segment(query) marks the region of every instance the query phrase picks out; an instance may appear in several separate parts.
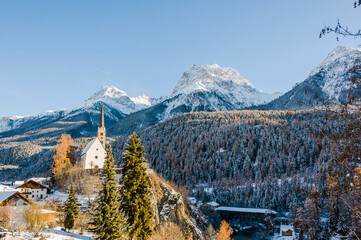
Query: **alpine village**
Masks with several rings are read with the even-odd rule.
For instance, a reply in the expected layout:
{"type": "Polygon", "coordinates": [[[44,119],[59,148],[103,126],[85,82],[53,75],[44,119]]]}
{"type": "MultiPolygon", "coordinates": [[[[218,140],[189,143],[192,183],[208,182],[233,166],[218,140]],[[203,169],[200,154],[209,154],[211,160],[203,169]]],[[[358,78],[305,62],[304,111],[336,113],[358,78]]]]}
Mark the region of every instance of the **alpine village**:
{"type": "MultiPolygon", "coordinates": [[[[18,117],[4,106],[26,106],[32,111],[30,98],[18,96],[13,103],[6,94],[12,94],[9,86],[17,84],[9,72],[11,61],[16,61],[27,54],[15,39],[7,45],[10,49],[19,47],[19,51],[12,51],[19,58],[0,62],[0,95],[4,95],[0,117],[0,239],[99,240],[246,240],[254,239],[275,240],[321,240],[361,239],[361,48],[338,44],[339,40],[361,43],[361,30],[353,31],[338,21],[336,27],[324,27],[316,41],[334,46],[325,53],[314,48],[314,52],[302,55],[296,48],[284,64],[292,64],[292,59],[301,58],[313,66],[300,69],[302,80],[283,92],[267,93],[260,90],[233,68],[216,64],[188,64],[182,75],[175,61],[164,63],[162,72],[170,74],[172,69],[178,69],[178,80],[173,78],[173,90],[157,99],[143,95],[131,97],[110,80],[95,83],[67,82],[68,88],[82,85],[78,92],[82,94],[94,83],[99,90],[82,102],[63,109],[18,117]]],[[[260,3],[241,1],[210,2],[200,1],[169,2],[159,5],[154,2],[132,3],[125,1],[74,1],[68,5],[60,1],[32,1],[21,1],[24,5],[10,1],[0,7],[0,26],[5,42],[17,34],[30,36],[23,44],[41,49],[54,45],[60,47],[53,57],[60,59],[74,51],[74,61],[59,70],[49,61],[41,60],[41,51],[29,64],[40,72],[34,78],[43,78],[35,61],[42,61],[44,73],[75,71],[72,67],[80,51],[88,52],[101,59],[85,60],[90,67],[90,62],[107,61],[101,53],[89,48],[87,41],[105,44],[100,51],[112,46],[109,57],[118,44],[106,46],[105,42],[113,43],[113,39],[99,36],[81,43],[77,42],[92,31],[106,34],[112,24],[109,20],[129,19],[126,25],[120,25],[124,39],[138,33],[131,26],[149,26],[155,22],[166,29],[168,25],[178,23],[182,32],[191,19],[205,17],[214,24],[218,21],[231,24],[242,16],[234,15],[234,20],[217,8],[233,11],[232,6],[262,10],[267,1],[260,3]],[[53,39],[49,46],[42,42],[41,37],[50,38],[43,30],[74,33],[68,46],[67,38],[53,39]],[[159,15],[147,18],[146,11],[156,11],[159,15]],[[26,31],[22,33],[10,32],[11,27],[26,31]],[[86,20],[94,26],[88,28],[81,22],[86,20]],[[92,20],[93,16],[104,25],[100,26],[92,20]],[[211,12],[219,16],[218,20],[211,18],[211,12]],[[191,7],[180,11],[183,4],[191,7]],[[28,33],[22,26],[31,27],[28,33]],[[61,52],[65,44],[69,49],[61,52]],[[189,16],[181,21],[179,16],[189,16]],[[141,23],[133,19],[141,17],[141,23]]],[[[136,71],[129,70],[136,80],[143,73],[158,79],[152,61],[161,61],[162,57],[154,53],[148,67],[140,68],[144,62],[140,61],[136,71]]],[[[61,85],[49,82],[40,91],[48,91],[41,101],[51,103],[61,85]]],[[[147,57],[147,51],[124,40],[119,46],[125,55],[128,45],[133,54],[147,57]]],[[[259,65],[255,71],[246,67],[236,67],[254,78],[268,75],[269,69],[259,65]]],[[[143,36],[159,49],[168,47],[165,40],[153,41],[154,33],[145,31],[143,36]]],[[[235,61],[231,52],[213,50],[220,62],[235,61]]],[[[30,92],[41,86],[24,82],[32,79],[30,74],[15,71],[16,76],[27,76],[23,83],[30,92]]],[[[148,88],[129,79],[125,89],[142,90],[148,88]]],[[[360,17],[361,1],[356,1],[353,8],[346,4],[348,12],[357,11],[360,17]]],[[[68,91],[62,95],[67,102],[79,99],[68,91]]],[[[170,28],[161,36],[178,43],[171,35],[174,29],[170,28]]],[[[166,84],[160,79],[151,84],[156,88],[166,89],[166,84]]],[[[223,32],[229,30],[214,26],[202,24],[203,28],[223,32]]],[[[124,69],[133,65],[131,57],[117,67],[124,69]]],[[[113,73],[104,71],[99,68],[98,72],[112,80],[113,73]]],[[[203,31],[200,27],[193,35],[208,44],[198,33],[203,31]]],[[[344,5],[344,1],[327,5],[330,12],[342,9],[331,9],[332,4],[344,5]]],[[[275,71],[280,71],[271,60],[266,59],[275,71]]],[[[251,57],[250,49],[238,58],[251,57]]],[[[280,84],[264,81],[265,87],[280,84]]],[[[297,3],[301,15],[304,3],[297,3]]],[[[284,81],[295,81],[292,74],[284,81]]],[[[321,15],[315,14],[313,19],[323,19],[321,15]]],[[[247,16],[257,22],[246,10],[247,16]]],[[[295,6],[295,2],[282,4],[295,6]]]]}

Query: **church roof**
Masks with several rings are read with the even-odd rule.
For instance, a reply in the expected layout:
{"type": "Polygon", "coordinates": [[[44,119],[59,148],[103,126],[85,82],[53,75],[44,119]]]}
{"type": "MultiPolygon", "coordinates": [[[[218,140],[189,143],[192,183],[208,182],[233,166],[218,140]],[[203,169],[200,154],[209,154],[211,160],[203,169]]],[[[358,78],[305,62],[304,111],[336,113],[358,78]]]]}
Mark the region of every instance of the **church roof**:
{"type": "Polygon", "coordinates": [[[95,137],[94,139],[89,142],[83,150],[81,154],[81,155],[85,154],[96,141],[99,141],[100,145],[103,147],[98,138],[99,137],[95,137]]]}

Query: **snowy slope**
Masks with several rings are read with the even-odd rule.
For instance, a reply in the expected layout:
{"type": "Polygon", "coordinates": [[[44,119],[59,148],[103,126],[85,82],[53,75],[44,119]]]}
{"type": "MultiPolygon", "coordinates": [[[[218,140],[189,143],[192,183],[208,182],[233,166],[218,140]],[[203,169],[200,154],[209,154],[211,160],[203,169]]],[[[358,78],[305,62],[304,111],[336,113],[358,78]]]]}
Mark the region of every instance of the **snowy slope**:
{"type": "MultiPolygon", "coordinates": [[[[280,97],[265,105],[256,107],[259,109],[274,109],[278,110],[291,109],[298,109],[328,104],[332,102],[338,102],[345,103],[350,91],[351,84],[350,80],[352,76],[351,70],[355,65],[359,65],[361,62],[361,49],[357,49],[343,46],[339,46],[329,53],[327,57],[314,69],[304,81],[298,84],[289,91],[280,97]]],[[[354,91],[351,93],[357,96],[361,96],[360,91],[354,91]]]]}
{"type": "Polygon", "coordinates": [[[151,106],[156,100],[143,95],[138,97],[132,98],[128,96],[125,92],[114,87],[103,86],[100,90],[81,104],[73,108],[66,110],[50,111],[33,116],[21,117],[4,117],[0,118],[0,137],[9,137],[15,135],[24,134],[29,131],[36,130],[33,135],[36,134],[50,132],[57,134],[63,130],[69,130],[73,131],[73,134],[85,136],[94,131],[95,131],[99,120],[99,116],[101,105],[104,105],[105,120],[107,125],[109,126],[120,120],[122,118],[129,114],[151,106]]]}
{"type": "Polygon", "coordinates": [[[328,57],[324,60],[310,73],[309,77],[313,76],[320,72],[324,72],[324,82],[322,87],[322,91],[327,94],[330,99],[341,100],[342,98],[342,93],[349,90],[351,83],[348,79],[344,79],[347,78],[347,71],[351,69],[356,63],[360,63],[361,59],[361,49],[356,49],[349,47],[343,46],[339,46],[329,53],[328,57]]]}
{"type": "Polygon", "coordinates": [[[68,110],[67,119],[80,111],[84,112],[98,114],[100,109],[98,107],[99,103],[106,105],[105,111],[105,115],[109,118],[116,121],[119,120],[119,116],[113,114],[114,110],[122,115],[127,115],[134,112],[141,110],[148,107],[152,105],[150,98],[144,95],[132,98],[127,95],[127,93],[113,86],[109,87],[104,85],[101,89],[83,103],[75,108],[68,110]]]}
{"type": "Polygon", "coordinates": [[[229,67],[222,67],[216,64],[210,65],[207,64],[203,66],[192,65],[182,76],[173,90],[172,94],[167,97],[165,97],[163,103],[167,105],[167,109],[164,111],[164,115],[159,117],[161,121],[165,120],[181,112],[206,111],[220,111],[240,109],[251,106],[267,103],[279,96],[279,94],[270,94],[259,91],[252,85],[250,81],[244,78],[235,70],[229,67]]]}
{"type": "Polygon", "coordinates": [[[185,95],[191,94],[195,92],[213,92],[225,98],[232,104],[241,108],[245,106],[256,105],[269,102],[279,95],[275,94],[269,94],[256,90],[249,80],[243,78],[235,69],[228,67],[221,67],[217,64],[209,65],[207,64],[203,66],[193,65],[187,70],[177,84],[169,98],[172,98],[180,94],[185,95]]]}
{"type": "Polygon", "coordinates": [[[129,132],[136,131],[166,120],[172,117],[186,112],[207,111],[222,111],[242,109],[246,107],[267,103],[277,97],[281,94],[270,94],[259,91],[252,85],[250,81],[244,78],[235,70],[229,67],[221,67],[217,64],[209,65],[207,64],[203,66],[193,65],[185,71],[170,95],[162,97],[160,103],[146,109],[131,114],[122,119],[110,129],[114,135],[123,134],[128,134],[129,132]]]}

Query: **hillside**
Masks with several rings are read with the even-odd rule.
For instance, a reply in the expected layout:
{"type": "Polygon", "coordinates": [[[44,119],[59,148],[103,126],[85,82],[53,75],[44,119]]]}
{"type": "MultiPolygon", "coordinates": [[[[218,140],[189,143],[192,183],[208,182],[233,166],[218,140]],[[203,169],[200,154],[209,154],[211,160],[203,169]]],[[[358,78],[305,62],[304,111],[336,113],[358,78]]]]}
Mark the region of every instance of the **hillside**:
{"type": "MultiPolygon", "coordinates": [[[[325,120],[324,113],[307,111],[242,111],[188,113],[174,118],[149,128],[139,133],[146,150],[146,157],[155,171],[166,179],[191,190],[193,195],[205,201],[214,200],[226,205],[265,207],[276,209],[288,209],[290,202],[296,202],[300,204],[305,200],[303,194],[318,179],[323,177],[319,174],[322,165],[326,170],[329,151],[326,139],[320,138],[316,133],[321,130],[326,134],[339,131],[341,127],[330,121],[325,120]]],[[[1,150],[1,163],[18,166],[18,169],[9,169],[0,171],[3,180],[15,177],[21,179],[35,175],[48,175],[52,165],[52,148],[39,143],[6,147],[1,150]]],[[[123,147],[127,137],[121,137],[112,143],[114,155],[117,162],[121,163],[123,147]]],[[[87,139],[77,139],[78,153],[87,139]]]]}
{"type": "MultiPolygon", "coordinates": [[[[214,200],[225,205],[248,206],[287,210],[290,203],[303,203],[306,191],[316,182],[321,191],[325,185],[317,181],[325,176],[320,174],[321,165],[325,170],[327,167],[329,150],[327,146],[327,140],[316,134],[321,130],[326,134],[339,131],[341,127],[334,122],[325,119],[325,115],[321,112],[265,111],[248,111],[247,110],[211,113],[202,112],[184,114],[149,128],[139,133],[147,152],[146,157],[155,171],[166,179],[192,190],[194,195],[205,201],[214,200]]],[[[121,156],[126,138],[122,137],[113,143],[114,156],[121,156]]]]}

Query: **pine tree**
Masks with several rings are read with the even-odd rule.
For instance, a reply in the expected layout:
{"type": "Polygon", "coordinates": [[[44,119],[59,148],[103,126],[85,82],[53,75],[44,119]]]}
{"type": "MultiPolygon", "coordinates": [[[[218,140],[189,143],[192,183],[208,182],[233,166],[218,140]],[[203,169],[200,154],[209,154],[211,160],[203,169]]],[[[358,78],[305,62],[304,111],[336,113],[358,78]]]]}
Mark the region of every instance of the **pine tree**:
{"type": "Polygon", "coordinates": [[[117,185],[117,179],[115,170],[114,159],[112,154],[112,150],[110,145],[108,145],[108,148],[105,162],[104,167],[101,178],[102,178],[102,188],[98,195],[97,202],[97,206],[93,215],[94,217],[91,223],[94,227],[92,230],[96,235],[96,240],[112,240],[125,239],[124,234],[125,236],[124,229],[125,225],[124,216],[120,210],[119,203],[119,193],[117,185]]]}
{"type": "Polygon", "coordinates": [[[121,207],[127,219],[129,238],[132,239],[140,239],[145,240],[149,238],[152,232],[150,227],[152,215],[152,210],[149,195],[149,189],[146,174],[146,161],[144,158],[144,148],[141,144],[141,140],[137,138],[137,134],[133,133],[129,138],[129,142],[126,146],[126,150],[124,154],[124,162],[122,165],[122,176],[120,180],[121,190],[121,207]]]}
{"type": "Polygon", "coordinates": [[[75,221],[78,216],[79,212],[79,209],[77,203],[78,201],[75,194],[75,188],[73,184],[74,183],[71,183],[69,191],[69,195],[67,200],[65,201],[64,206],[64,211],[65,215],[64,222],[64,227],[68,230],[72,229],[74,226],[75,221]]]}

